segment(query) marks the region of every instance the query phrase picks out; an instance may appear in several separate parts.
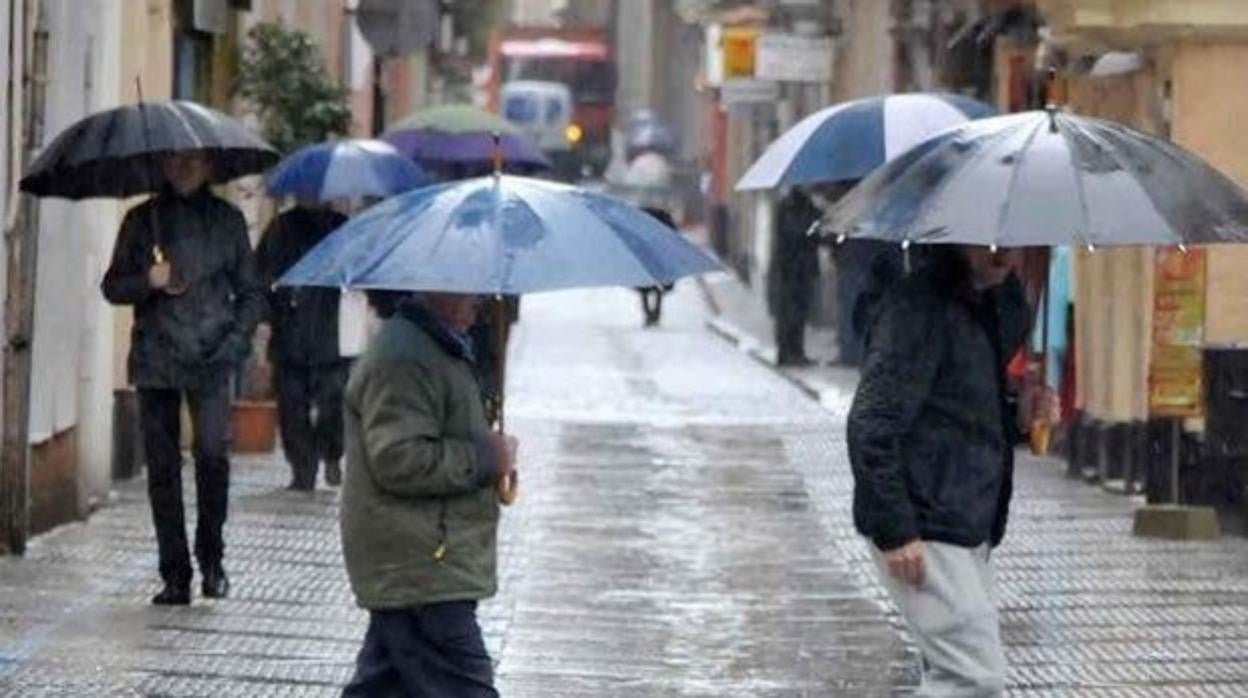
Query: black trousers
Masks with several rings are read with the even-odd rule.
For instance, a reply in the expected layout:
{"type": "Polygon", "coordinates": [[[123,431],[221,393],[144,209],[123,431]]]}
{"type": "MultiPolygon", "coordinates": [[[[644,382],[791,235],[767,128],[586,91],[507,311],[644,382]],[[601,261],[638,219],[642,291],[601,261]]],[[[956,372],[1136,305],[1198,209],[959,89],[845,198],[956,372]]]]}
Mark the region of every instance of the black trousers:
{"type": "Polygon", "coordinates": [[[644,319],[644,325],[649,326],[657,325],[660,320],[662,309],[662,305],[664,290],[661,288],[638,288],[643,309],[644,319]]]}
{"type": "Polygon", "coordinates": [[[805,316],[794,313],[783,313],[775,320],[775,339],[777,347],[777,362],[784,363],[805,359],[805,328],[806,320],[805,316]]]}
{"type": "Polygon", "coordinates": [[[201,570],[221,565],[224,549],[222,532],[227,516],[229,473],[228,442],[230,399],[227,383],[216,388],[183,392],[175,389],[139,389],[140,419],[146,452],[149,497],[158,541],[160,573],[166,584],[188,585],[192,577],[185,524],[181,474],[182,458],[180,443],[181,421],[181,402],[185,394],[192,420],[196,497],[198,513],[195,540],[195,554],[201,570]]]}
{"type": "Polygon", "coordinates": [[[500,694],[493,688],[493,668],[476,619],[476,601],[433,604],[410,610],[370,612],[370,621],[363,645],[357,657],[356,672],[342,694],[344,698],[381,698],[395,696],[418,698],[497,698],[500,694]]]}
{"type": "Polygon", "coordinates": [[[309,366],[286,362],[278,362],[275,367],[277,387],[277,398],[282,445],[292,472],[292,484],[311,489],[315,484],[319,463],[339,461],[343,454],[343,395],[350,362],[343,361],[330,364],[309,366]]]}

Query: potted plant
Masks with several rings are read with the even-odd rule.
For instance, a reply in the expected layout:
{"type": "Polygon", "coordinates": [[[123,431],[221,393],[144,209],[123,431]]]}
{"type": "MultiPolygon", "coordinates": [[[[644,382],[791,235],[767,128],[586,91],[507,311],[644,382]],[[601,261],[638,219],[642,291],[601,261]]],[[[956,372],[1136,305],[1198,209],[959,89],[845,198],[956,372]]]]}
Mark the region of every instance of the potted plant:
{"type": "Polygon", "coordinates": [[[231,410],[231,449],[239,453],[270,453],[276,448],[278,418],[272,376],[272,367],[267,358],[267,348],[269,337],[269,325],[263,324],[258,327],[253,339],[253,350],[240,369],[231,410]]]}

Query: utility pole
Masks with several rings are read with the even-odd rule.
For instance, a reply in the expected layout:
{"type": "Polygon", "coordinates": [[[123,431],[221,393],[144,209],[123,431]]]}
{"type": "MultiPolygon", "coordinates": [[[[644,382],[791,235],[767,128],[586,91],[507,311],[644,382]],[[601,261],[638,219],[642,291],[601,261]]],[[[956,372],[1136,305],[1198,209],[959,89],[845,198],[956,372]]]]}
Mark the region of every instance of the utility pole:
{"type": "MultiPolygon", "coordinates": [[[[23,194],[18,203],[18,211],[12,226],[5,230],[7,278],[5,301],[3,364],[3,425],[0,440],[0,541],[13,554],[24,554],[29,531],[29,414],[36,272],[38,245],[38,209],[36,200],[23,194]]],[[[31,145],[42,142],[43,112],[45,102],[48,34],[41,0],[9,0],[11,21],[8,46],[10,66],[27,66],[21,73],[10,69],[10,94],[22,93],[20,115],[22,130],[10,129],[7,139],[10,152],[18,154],[18,162],[14,163],[13,176],[25,170],[31,145]],[[25,36],[33,36],[30,65],[26,65],[25,36]],[[14,74],[21,75],[22,84],[15,93],[16,86],[14,74]],[[12,142],[16,132],[21,142],[12,142]],[[34,32],[26,31],[33,21],[34,32]]]]}

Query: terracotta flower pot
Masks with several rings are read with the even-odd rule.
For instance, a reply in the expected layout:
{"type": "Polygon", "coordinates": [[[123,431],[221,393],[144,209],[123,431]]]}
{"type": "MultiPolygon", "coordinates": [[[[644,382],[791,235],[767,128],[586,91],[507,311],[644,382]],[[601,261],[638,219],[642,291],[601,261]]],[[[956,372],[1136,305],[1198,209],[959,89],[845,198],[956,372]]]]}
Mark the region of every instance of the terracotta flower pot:
{"type": "Polygon", "coordinates": [[[231,447],[233,452],[257,454],[273,452],[276,446],[277,434],[277,411],[275,401],[257,401],[239,400],[232,403],[231,418],[231,447]]]}

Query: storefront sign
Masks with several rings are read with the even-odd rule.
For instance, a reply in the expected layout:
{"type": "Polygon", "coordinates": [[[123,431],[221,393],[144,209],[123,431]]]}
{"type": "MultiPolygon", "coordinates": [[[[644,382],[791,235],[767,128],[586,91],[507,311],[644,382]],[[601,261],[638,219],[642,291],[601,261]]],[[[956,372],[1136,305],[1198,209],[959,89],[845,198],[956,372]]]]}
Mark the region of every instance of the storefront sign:
{"type": "Polygon", "coordinates": [[[724,29],[721,40],[723,67],[723,75],[725,79],[754,77],[755,73],[757,30],[753,28],[737,27],[724,29]]]}
{"type": "Polygon", "coordinates": [[[754,74],[758,78],[789,82],[828,82],[832,80],[834,48],[832,39],[804,37],[780,33],[768,33],[760,36],[756,43],[754,74]]]}
{"type": "Polygon", "coordinates": [[[1152,352],[1149,377],[1149,408],[1152,416],[1169,417],[1197,417],[1203,414],[1204,397],[1203,354],[1207,266],[1206,250],[1200,249],[1183,251],[1177,248],[1161,248],[1156,253],[1152,352]]]}
{"type": "Polygon", "coordinates": [[[729,106],[775,102],[779,100],[780,93],[778,83],[770,81],[753,79],[729,79],[724,81],[721,90],[721,101],[724,105],[729,106]]]}

